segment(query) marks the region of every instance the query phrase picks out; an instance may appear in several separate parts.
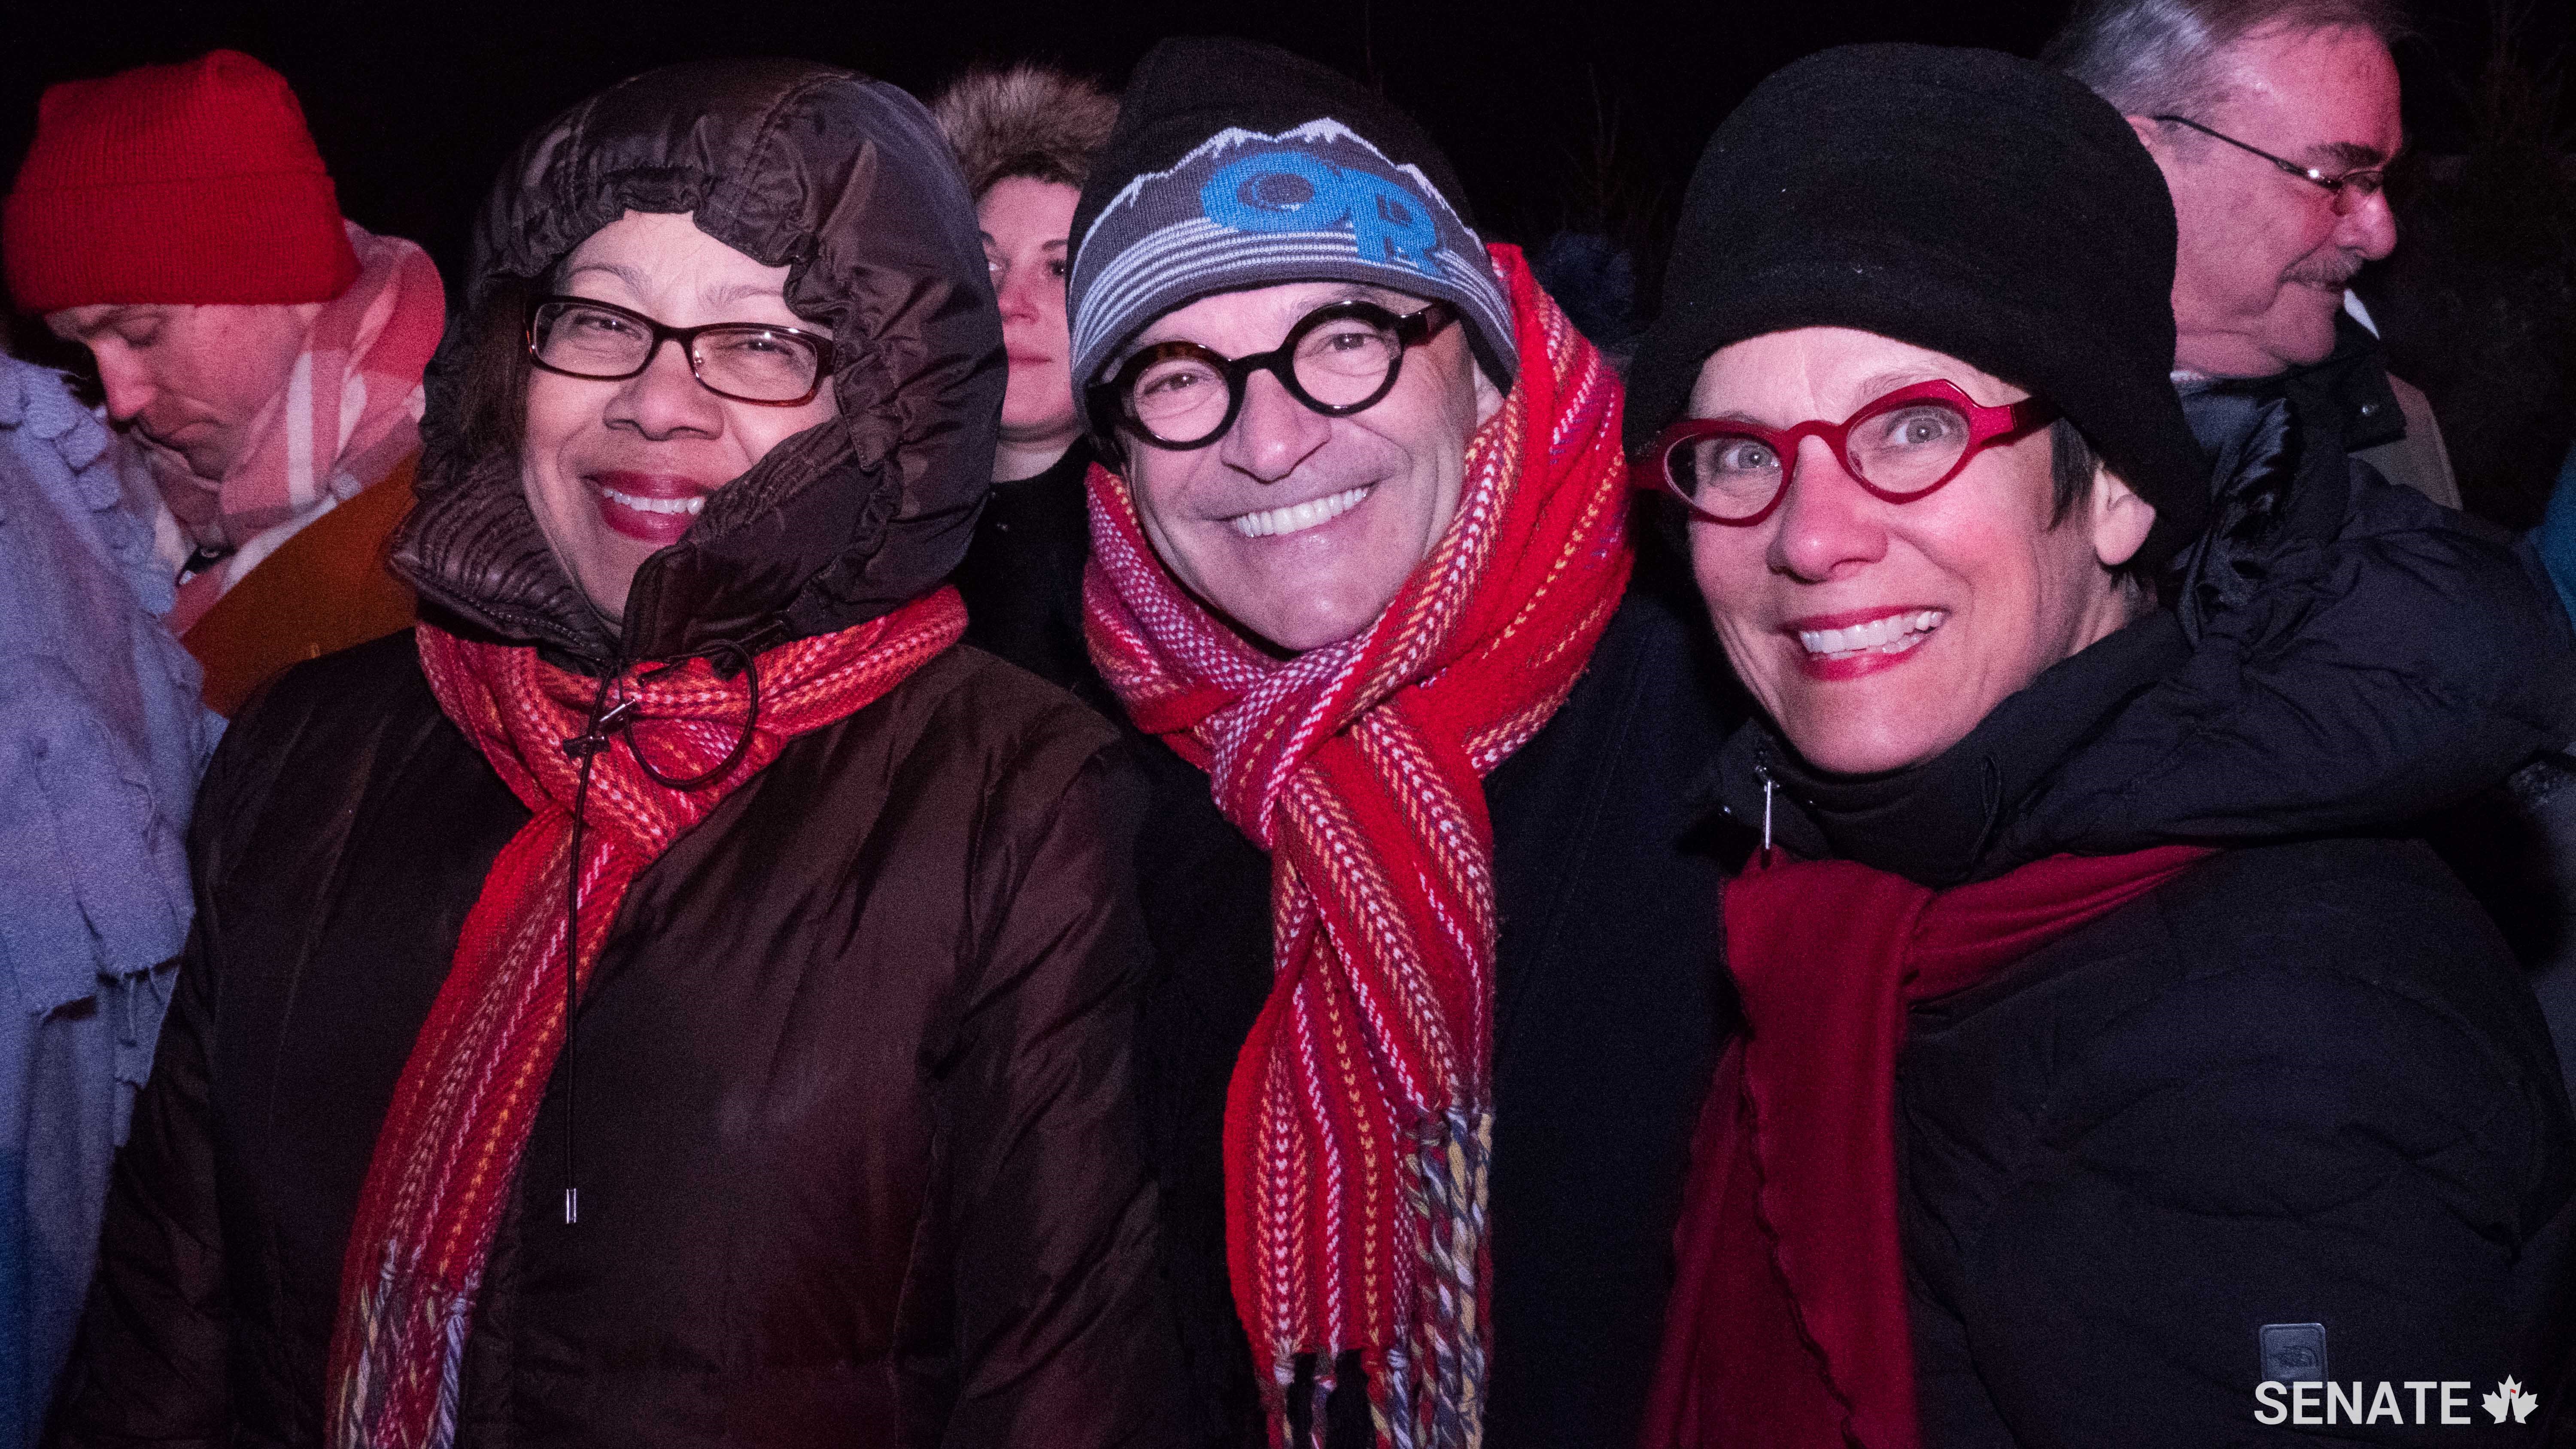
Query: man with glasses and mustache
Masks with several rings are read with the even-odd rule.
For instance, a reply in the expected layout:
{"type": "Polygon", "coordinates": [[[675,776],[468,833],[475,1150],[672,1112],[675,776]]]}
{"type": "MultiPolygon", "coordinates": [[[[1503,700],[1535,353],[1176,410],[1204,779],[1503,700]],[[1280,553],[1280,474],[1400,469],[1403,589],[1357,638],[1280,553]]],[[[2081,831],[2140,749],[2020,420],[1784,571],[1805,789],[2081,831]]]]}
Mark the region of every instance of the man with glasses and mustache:
{"type": "MultiPolygon", "coordinates": [[[[2422,500],[2382,482],[2405,484],[2437,503],[2458,507],[2457,488],[2423,395],[2386,373],[2377,343],[2344,308],[2343,287],[2364,264],[2388,254],[2397,238],[2382,175],[2404,142],[2390,41],[2404,32],[2395,0],[2086,0],[2041,56],[2119,107],[2164,174],[2179,221],[2176,380],[2190,424],[2217,466],[2212,491],[2223,521],[2212,535],[2249,541],[2298,514],[2355,524],[2422,509],[2422,500]]],[[[2576,756],[2554,749],[2529,760],[2506,784],[2417,825],[2495,918],[2528,971],[2567,1075],[2576,1080],[2576,756]]],[[[2242,587],[2212,549],[2184,587],[2227,593],[2242,587]]],[[[2534,563],[2564,564],[2542,534],[2534,563]]],[[[2561,721],[2561,738],[2576,738],[2574,716],[2561,721]]]]}
{"type": "Polygon", "coordinates": [[[1449,162],[1412,121],[1339,74],[1263,44],[1167,40],[1140,62],[1072,220],[1071,372],[1094,441],[1086,629],[1092,662],[1135,729],[1155,793],[1137,872],[1155,961],[1137,1050],[1140,1101],[1165,1213],[1165,1274],[1192,1363],[1194,1412],[1207,1442],[1361,1449],[1376,1443],[1630,1444],[1657,1342],[1692,1111],[1731,1009],[1712,979],[1717,864],[1686,837],[1724,711],[1694,648],[1679,571],[1648,564],[1628,530],[1618,379],[1535,281],[1517,249],[1480,241],[1449,162]]]}
{"type": "Polygon", "coordinates": [[[2174,290],[2178,384],[2256,397],[2283,397],[2338,432],[2345,450],[2439,503],[2459,507],[2458,488],[2429,405],[2420,391],[2388,374],[2374,331],[2347,310],[2347,284],[2365,265],[2389,254],[2398,239],[2383,176],[2403,146],[2399,78],[2388,48],[2405,30],[2397,0],[2084,0],[2041,56],[2122,109],[2166,177],[2179,221],[2180,251],[2174,290]]]}

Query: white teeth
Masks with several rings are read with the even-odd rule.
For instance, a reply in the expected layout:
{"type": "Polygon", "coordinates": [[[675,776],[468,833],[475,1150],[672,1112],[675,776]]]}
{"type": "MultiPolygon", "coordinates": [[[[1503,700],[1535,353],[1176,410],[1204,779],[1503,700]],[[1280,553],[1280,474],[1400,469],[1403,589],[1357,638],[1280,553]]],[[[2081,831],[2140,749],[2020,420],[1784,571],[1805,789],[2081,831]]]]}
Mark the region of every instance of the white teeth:
{"type": "Polygon", "coordinates": [[[1348,511],[1368,496],[1375,485],[1364,485],[1346,491],[1294,505],[1243,515],[1229,520],[1232,527],[1245,538],[1285,535],[1319,526],[1348,511]]]}
{"type": "Polygon", "coordinates": [[[1946,619],[1946,610],[1926,610],[1894,615],[1847,628],[1799,632],[1799,640],[1809,654],[1830,657],[1867,652],[1898,653],[1916,646],[1946,619]]]}
{"type": "Polygon", "coordinates": [[[645,513],[698,515],[702,510],[707,496],[702,494],[678,498],[647,498],[628,494],[602,486],[600,491],[608,498],[628,508],[645,513]]]}

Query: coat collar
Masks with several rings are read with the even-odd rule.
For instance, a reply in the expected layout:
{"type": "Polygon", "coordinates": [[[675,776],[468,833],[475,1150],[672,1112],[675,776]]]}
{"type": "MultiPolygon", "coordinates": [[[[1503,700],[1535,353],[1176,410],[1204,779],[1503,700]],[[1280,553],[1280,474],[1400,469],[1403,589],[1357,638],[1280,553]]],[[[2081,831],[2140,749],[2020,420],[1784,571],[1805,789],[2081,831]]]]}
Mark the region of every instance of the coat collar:
{"type": "Polygon", "coordinates": [[[2345,453],[2401,440],[2407,435],[2403,414],[2388,375],[2384,349],[2379,339],[2347,313],[2338,312],[2335,319],[2335,346],[2326,358],[2260,378],[2222,378],[2177,374],[2188,414],[2196,397],[2206,395],[2231,396],[2262,403],[2287,399],[2310,425],[2330,430],[2345,453]]]}
{"type": "Polygon", "coordinates": [[[1716,790],[1728,815],[1758,831],[1764,817],[1766,784],[1774,842],[1801,856],[1848,858],[1935,888],[1988,878],[2081,841],[2003,841],[2003,827],[2116,712],[2186,658],[2191,648],[2173,614],[2159,609],[2057,665],[1995,708],[1966,738],[1932,760],[1905,769],[1869,776],[1839,776],[1816,770],[1801,759],[1766,718],[1747,723],[1721,749],[1716,790]]]}

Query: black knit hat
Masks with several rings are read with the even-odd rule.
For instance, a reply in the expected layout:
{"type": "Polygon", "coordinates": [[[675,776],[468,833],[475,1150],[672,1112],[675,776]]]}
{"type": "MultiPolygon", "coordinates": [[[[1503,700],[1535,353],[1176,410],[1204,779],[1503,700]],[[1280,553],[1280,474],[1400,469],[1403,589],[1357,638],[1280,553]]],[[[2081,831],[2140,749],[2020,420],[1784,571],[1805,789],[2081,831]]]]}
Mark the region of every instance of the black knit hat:
{"type": "Polygon", "coordinates": [[[1509,306],[1447,158],[1412,119],[1338,72],[1273,46],[1238,39],[1189,37],[1162,40],[1134,68],[1114,130],[1093,163],[1073,219],[1067,303],[1074,385],[1088,384],[1127,340],[1164,313],[1212,293],[1300,281],[1351,280],[1458,305],[1477,359],[1502,390],[1511,387],[1517,361],[1509,306]]]}
{"type": "Polygon", "coordinates": [[[2170,381],[2176,337],[2170,299],[2176,256],[2176,218],[2161,172],[2120,114],[2078,82],[2034,63],[1992,51],[1889,44],[1838,48],[1798,61],[1766,79],[1715,132],[1692,178],[1664,288],[1664,306],[1628,374],[1627,445],[1637,451],[1683,413],[1704,361],[1718,349],[1747,338],[1814,325],[1858,328],[1953,356],[2052,401],[2158,517],[2137,561],[2160,563],[2204,527],[2209,473],[2170,381]]]}

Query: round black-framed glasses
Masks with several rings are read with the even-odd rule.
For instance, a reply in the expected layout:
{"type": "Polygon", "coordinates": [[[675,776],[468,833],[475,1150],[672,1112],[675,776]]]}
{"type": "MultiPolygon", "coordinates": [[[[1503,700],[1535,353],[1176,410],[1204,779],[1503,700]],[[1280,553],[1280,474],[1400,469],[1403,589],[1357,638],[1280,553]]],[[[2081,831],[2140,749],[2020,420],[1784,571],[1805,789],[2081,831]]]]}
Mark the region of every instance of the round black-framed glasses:
{"type": "Polygon", "coordinates": [[[535,298],[528,317],[527,350],[533,365],[557,374],[591,380],[620,381],[642,374],[665,341],[677,341],[699,385],[730,400],[769,406],[797,406],[812,400],[826,381],[830,338],[796,327],[759,323],[717,323],[684,328],[668,326],[639,311],[587,298],[557,295],[535,298]]]}
{"type": "Polygon", "coordinates": [[[1424,343],[1459,318],[1455,305],[1436,300],[1402,317],[1371,302],[1354,300],[1329,304],[1300,318],[1277,349],[1232,359],[1196,343],[1172,340],[1148,345],[1127,358],[1112,376],[1085,389],[1095,433],[1105,439],[1121,428],[1162,449],[1183,451],[1204,447],[1222,437],[1239,415],[1250,375],[1270,371],[1298,403],[1326,417],[1350,416],[1375,405],[1391,392],[1399,377],[1405,352],[1424,343]]]}

